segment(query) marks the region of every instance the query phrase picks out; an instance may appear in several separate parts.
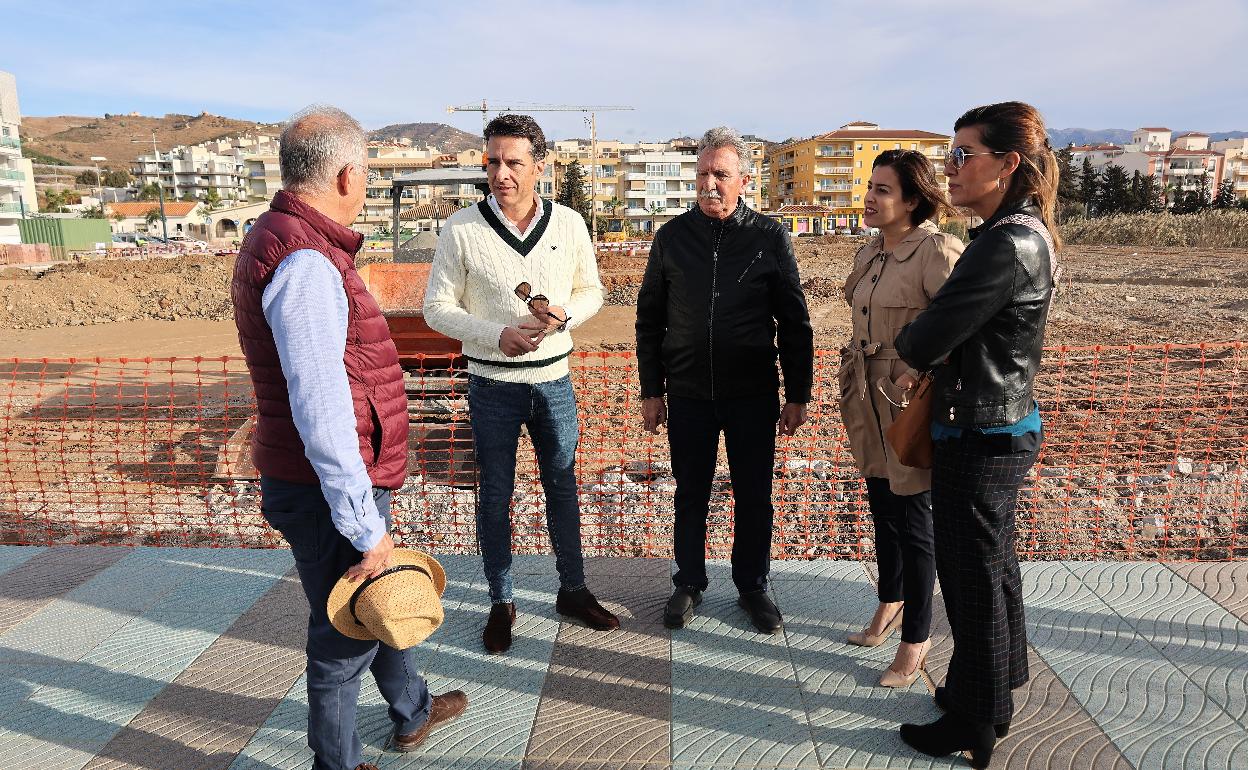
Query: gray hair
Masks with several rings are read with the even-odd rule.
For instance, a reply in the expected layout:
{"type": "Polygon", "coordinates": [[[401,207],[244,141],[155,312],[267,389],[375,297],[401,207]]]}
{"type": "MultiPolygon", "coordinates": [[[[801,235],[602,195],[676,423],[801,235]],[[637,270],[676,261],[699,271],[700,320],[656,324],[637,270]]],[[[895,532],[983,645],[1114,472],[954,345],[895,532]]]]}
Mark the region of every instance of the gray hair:
{"type": "Polygon", "coordinates": [[[748,174],[751,166],[750,151],[743,138],[738,132],[728,126],[719,126],[707,130],[697,145],[697,153],[700,157],[706,150],[715,150],[726,147],[732,147],[736,152],[739,158],[740,174],[743,176],[748,174]]]}
{"type": "Polygon", "coordinates": [[[279,156],[283,187],[292,192],[323,192],[330,188],[336,176],[346,164],[355,163],[365,166],[367,157],[367,138],[360,124],[344,111],[330,105],[314,104],[292,115],[281,134],[279,156]]]}

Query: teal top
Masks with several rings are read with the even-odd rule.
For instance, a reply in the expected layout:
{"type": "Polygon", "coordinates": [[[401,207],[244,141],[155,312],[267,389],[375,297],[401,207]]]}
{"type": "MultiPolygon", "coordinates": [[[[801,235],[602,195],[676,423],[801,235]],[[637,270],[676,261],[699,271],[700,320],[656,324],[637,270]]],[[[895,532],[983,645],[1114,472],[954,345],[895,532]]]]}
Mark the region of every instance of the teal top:
{"type": "MultiPolygon", "coordinates": [[[[1003,434],[1019,436],[1029,433],[1037,433],[1041,431],[1042,421],[1038,404],[1033,402],[1033,409],[1023,418],[1017,422],[1008,425],[973,429],[980,433],[988,435],[997,434],[1003,434]]],[[[931,424],[931,436],[934,441],[949,438],[958,438],[962,436],[964,429],[959,427],[943,425],[934,420],[931,424]]]]}

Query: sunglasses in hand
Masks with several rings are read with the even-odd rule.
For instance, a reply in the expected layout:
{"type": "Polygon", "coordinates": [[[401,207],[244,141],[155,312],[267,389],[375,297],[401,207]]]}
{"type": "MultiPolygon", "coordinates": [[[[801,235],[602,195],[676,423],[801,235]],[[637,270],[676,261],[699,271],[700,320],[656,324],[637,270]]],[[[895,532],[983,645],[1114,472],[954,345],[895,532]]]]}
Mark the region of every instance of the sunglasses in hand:
{"type": "Polygon", "coordinates": [[[568,318],[561,318],[556,314],[550,311],[550,303],[548,298],[541,294],[531,295],[531,285],[527,282],[522,282],[514,290],[515,295],[525,303],[536,316],[547,316],[562,325],[568,322],[568,318]]]}

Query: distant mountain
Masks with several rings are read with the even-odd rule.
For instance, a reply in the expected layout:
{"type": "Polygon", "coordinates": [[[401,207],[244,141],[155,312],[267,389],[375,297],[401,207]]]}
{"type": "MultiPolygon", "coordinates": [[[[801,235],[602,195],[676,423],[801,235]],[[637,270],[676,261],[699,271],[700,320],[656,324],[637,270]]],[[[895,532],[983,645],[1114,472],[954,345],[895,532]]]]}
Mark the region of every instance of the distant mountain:
{"type": "Polygon", "coordinates": [[[472,149],[480,149],[482,145],[482,137],[442,123],[404,123],[390,125],[368,132],[369,139],[376,141],[393,141],[401,139],[410,139],[413,144],[422,145],[426,144],[436,146],[439,150],[449,153],[472,149]]]}
{"type": "MultiPolygon", "coordinates": [[[[1065,129],[1050,129],[1048,133],[1051,145],[1056,148],[1066,146],[1072,143],[1078,145],[1106,143],[1121,144],[1129,143],[1134,129],[1101,129],[1067,128],[1065,129]]],[[[1228,131],[1226,132],[1208,132],[1211,142],[1248,137],[1248,131],[1228,131]]],[[[1172,132],[1174,136],[1181,134],[1194,129],[1183,129],[1172,132]]]]}
{"type": "Polygon", "coordinates": [[[23,117],[20,130],[23,140],[23,150],[30,157],[40,156],[60,160],[73,165],[91,165],[90,156],[103,156],[109,159],[100,166],[115,169],[128,169],[139,155],[151,152],[151,135],[155,131],[159,148],[165,151],[176,145],[192,145],[225,136],[237,135],[251,131],[277,131],[277,126],[213,115],[207,112],[196,115],[168,114],[162,117],[110,114],[101,117],[77,116],[23,117]]]}

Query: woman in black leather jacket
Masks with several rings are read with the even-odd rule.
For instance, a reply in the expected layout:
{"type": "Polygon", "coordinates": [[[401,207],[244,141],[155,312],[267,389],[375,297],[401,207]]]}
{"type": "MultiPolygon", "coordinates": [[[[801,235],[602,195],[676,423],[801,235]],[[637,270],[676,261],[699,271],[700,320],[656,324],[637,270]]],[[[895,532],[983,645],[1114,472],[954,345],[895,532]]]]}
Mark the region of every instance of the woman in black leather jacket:
{"type": "Polygon", "coordinates": [[[923,313],[901,331],[894,344],[903,360],[919,370],[934,369],[932,496],[936,567],[955,645],[944,687],[936,689],[936,702],[948,713],[930,725],[901,725],[901,738],[918,750],[936,756],[970,750],[973,768],[987,767],[997,738],[1006,735],[1013,712],[1012,691],[1028,681],[1021,575],[1015,553],[1015,506],[1019,488],[1036,458],[1043,437],[1039,410],[1033,396],[1050,299],[1057,233],[1052,221],[1059,173],[1040,114],[1028,104],[1009,102],[970,109],[956,123],[952,149],[945,160],[952,204],[970,209],[983,220],[948,279],[923,313]]]}

